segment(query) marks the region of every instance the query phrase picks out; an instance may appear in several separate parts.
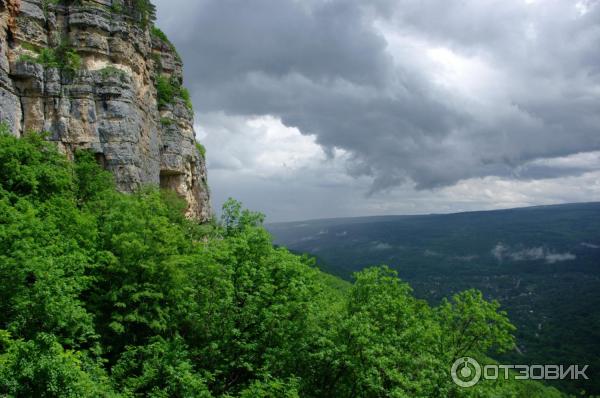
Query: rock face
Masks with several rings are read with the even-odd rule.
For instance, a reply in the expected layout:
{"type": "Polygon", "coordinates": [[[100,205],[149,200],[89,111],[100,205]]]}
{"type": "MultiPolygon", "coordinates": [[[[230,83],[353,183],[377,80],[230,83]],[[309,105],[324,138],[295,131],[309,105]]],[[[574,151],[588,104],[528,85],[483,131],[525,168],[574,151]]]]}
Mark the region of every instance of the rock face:
{"type": "Polygon", "coordinates": [[[0,120],[8,124],[14,133],[19,136],[28,131],[48,131],[51,137],[68,156],[73,156],[75,150],[81,148],[92,150],[101,164],[113,173],[120,191],[130,192],[147,183],[174,190],[188,202],[187,216],[206,222],[211,216],[204,158],[198,148],[193,128],[193,112],[182,87],[182,64],[174,48],[162,34],[152,27],[153,7],[146,0],[0,0],[0,120]],[[145,3],[148,8],[140,9],[140,3],[145,3]],[[161,92],[161,83],[169,90],[161,92]]]}

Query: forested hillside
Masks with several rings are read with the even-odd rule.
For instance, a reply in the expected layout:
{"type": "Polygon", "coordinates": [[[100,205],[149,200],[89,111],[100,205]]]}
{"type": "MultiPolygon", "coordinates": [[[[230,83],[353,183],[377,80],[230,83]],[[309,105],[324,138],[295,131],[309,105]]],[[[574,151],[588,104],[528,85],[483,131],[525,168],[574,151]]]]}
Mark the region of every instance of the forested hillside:
{"type": "Polygon", "coordinates": [[[349,280],[353,273],[373,264],[387,264],[398,272],[401,278],[410,284],[417,298],[425,299],[432,305],[463,290],[474,288],[482,291],[487,299],[498,299],[516,328],[517,348],[497,358],[508,363],[545,364],[588,364],[590,380],[562,380],[548,382],[576,395],[582,391],[600,395],[600,294],[600,203],[580,203],[561,205],[437,215],[369,217],[309,221],[267,225],[277,242],[291,250],[316,256],[324,270],[349,280]]]}
{"type": "Polygon", "coordinates": [[[492,352],[512,348],[514,327],[495,302],[486,302],[478,291],[464,291],[435,307],[413,297],[411,288],[386,267],[370,268],[356,274],[352,285],[318,271],[310,260],[273,247],[261,215],[243,209],[233,200],[224,206],[222,222],[205,225],[184,218],[185,203],[171,194],[150,187],[131,195],[117,193],[110,174],[101,170],[88,152],[77,152],[75,162],[69,161],[39,135],[29,134],[20,139],[0,133],[0,396],[21,397],[423,397],[560,397],[560,393],[532,381],[482,382],[469,390],[454,385],[449,376],[451,362],[466,354],[482,359],[492,352]]]}

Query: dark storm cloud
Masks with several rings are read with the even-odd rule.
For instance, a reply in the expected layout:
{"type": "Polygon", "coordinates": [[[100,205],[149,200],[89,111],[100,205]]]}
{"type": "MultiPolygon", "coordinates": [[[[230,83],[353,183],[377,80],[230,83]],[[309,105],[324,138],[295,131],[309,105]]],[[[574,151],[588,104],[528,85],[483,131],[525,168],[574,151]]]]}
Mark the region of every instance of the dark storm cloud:
{"type": "MultiPolygon", "coordinates": [[[[186,79],[194,94],[194,103],[200,112],[222,112],[232,115],[272,115],[305,134],[314,134],[325,150],[343,149],[351,154],[347,169],[351,175],[372,177],[374,192],[413,180],[419,189],[450,185],[462,179],[492,175],[519,178],[536,174],[516,172],[534,159],[558,157],[600,149],[600,78],[599,73],[600,7],[596,1],[575,2],[571,0],[543,2],[462,0],[428,1],[278,0],[235,0],[158,1],[162,27],[168,32],[186,61],[186,79]],[[435,62],[428,51],[437,49],[441,57],[435,62]]],[[[564,175],[559,167],[545,168],[544,177],[564,175]]]]}

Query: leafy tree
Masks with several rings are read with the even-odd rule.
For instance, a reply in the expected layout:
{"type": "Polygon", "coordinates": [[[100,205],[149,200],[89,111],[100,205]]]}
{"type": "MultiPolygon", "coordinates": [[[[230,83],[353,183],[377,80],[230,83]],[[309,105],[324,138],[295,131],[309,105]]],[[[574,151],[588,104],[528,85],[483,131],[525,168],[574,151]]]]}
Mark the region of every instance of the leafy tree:
{"type": "Polygon", "coordinates": [[[12,339],[8,332],[0,330],[0,394],[4,396],[51,397],[71,397],[75,398],[84,397],[112,397],[116,396],[105,373],[98,364],[91,361],[81,352],[64,349],[54,336],[47,334],[41,333],[32,340],[12,339]]]}
{"type": "Polygon", "coordinates": [[[4,196],[13,198],[17,196],[27,197],[36,200],[45,200],[52,196],[70,191],[72,182],[70,173],[71,167],[66,158],[60,155],[51,144],[46,142],[43,135],[30,133],[26,134],[23,139],[18,140],[6,132],[7,126],[3,125],[4,134],[0,134],[0,187],[4,196]]]}
{"type": "Polygon", "coordinates": [[[246,210],[235,200],[225,202],[221,223],[200,225],[184,217],[185,203],[173,193],[149,187],[127,196],[116,191],[112,176],[97,165],[93,154],[84,151],[75,153],[75,162],[70,162],[39,134],[29,134],[21,139],[9,135],[5,126],[0,128],[0,395],[52,397],[332,397],[480,397],[559,396],[558,392],[535,382],[483,382],[469,391],[453,384],[448,373],[454,357],[468,355],[484,359],[490,350],[510,348],[514,329],[496,302],[486,302],[478,291],[463,292],[434,308],[413,297],[411,288],[387,267],[372,267],[356,274],[352,285],[318,271],[313,260],[273,246],[270,236],[263,227],[264,215],[246,210]]]}
{"type": "Polygon", "coordinates": [[[240,394],[240,398],[270,398],[274,397],[289,398],[295,398],[299,397],[297,387],[297,382],[294,380],[285,381],[269,378],[265,380],[258,380],[253,383],[240,394]]]}
{"type": "Polygon", "coordinates": [[[484,300],[480,291],[474,290],[469,290],[452,296],[451,301],[444,299],[442,303],[437,309],[436,313],[443,328],[440,340],[439,355],[447,355],[452,363],[458,358],[474,352],[484,353],[493,348],[500,352],[514,348],[514,338],[512,334],[515,330],[514,326],[510,323],[505,312],[499,310],[500,304],[496,301],[488,302],[484,300]]]}
{"type": "Polygon", "coordinates": [[[129,346],[112,369],[112,376],[119,389],[127,393],[142,396],[157,398],[178,397],[200,397],[205,398],[211,396],[201,375],[196,374],[190,361],[183,342],[179,338],[168,342],[159,338],[145,346],[129,346]]]}
{"type": "Polygon", "coordinates": [[[161,108],[169,104],[173,104],[175,98],[182,98],[186,106],[190,111],[193,110],[193,106],[189,92],[175,76],[170,77],[159,75],[156,80],[155,85],[157,91],[158,107],[161,108]]]}

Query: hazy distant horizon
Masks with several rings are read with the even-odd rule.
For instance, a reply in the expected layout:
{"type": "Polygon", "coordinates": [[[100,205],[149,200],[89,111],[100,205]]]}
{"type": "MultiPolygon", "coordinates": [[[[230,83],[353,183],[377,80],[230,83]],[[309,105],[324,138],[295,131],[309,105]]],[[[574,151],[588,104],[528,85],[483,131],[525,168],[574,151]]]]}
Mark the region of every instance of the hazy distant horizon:
{"type": "Polygon", "coordinates": [[[402,214],[389,214],[367,215],[360,215],[344,217],[332,217],[309,219],[305,219],[282,221],[271,221],[267,218],[265,225],[276,224],[289,224],[318,221],[329,221],[342,220],[359,219],[382,218],[391,217],[389,218],[398,217],[427,216],[448,215],[483,212],[490,212],[508,210],[514,210],[547,207],[567,206],[572,205],[591,205],[600,204],[600,201],[592,201],[588,202],[575,202],[552,204],[537,205],[516,207],[479,210],[470,210],[441,213],[424,213],[402,214]]]}

